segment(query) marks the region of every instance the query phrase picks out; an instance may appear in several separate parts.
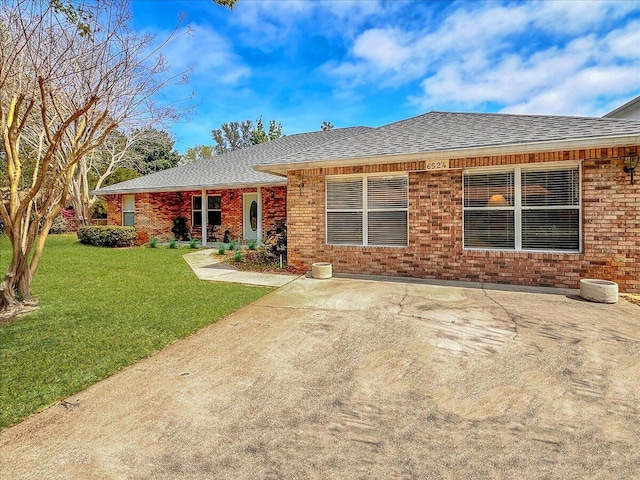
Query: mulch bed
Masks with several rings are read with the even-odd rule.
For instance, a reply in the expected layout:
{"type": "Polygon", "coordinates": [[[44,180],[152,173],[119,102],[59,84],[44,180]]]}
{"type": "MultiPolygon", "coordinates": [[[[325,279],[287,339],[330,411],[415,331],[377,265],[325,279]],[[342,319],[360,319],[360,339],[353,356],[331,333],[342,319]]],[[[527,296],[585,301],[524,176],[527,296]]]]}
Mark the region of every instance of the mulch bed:
{"type": "MultiPolygon", "coordinates": [[[[239,262],[235,261],[234,256],[235,252],[231,251],[225,251],[225,257],[222,261],[241,271],[249,271],[253,272],[277,274],[298,275],[302,275],[306,273],[306,270],[301,269],[285,264],[281,269],[278,263],[264,263],[253,257],[257,257],[256,252],[252,251],[247,253],[243,253],[243,260],[239,262]]],[[[216,253],[213,253],[212,256],[220,256],[216,253]]]]}

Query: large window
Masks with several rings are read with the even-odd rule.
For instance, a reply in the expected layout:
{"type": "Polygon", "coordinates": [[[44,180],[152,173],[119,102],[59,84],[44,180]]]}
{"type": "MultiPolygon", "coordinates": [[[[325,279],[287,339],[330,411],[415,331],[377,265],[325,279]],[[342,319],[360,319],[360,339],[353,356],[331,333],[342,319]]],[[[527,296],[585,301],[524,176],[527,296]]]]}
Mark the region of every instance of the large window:
{"type": "Polygon", "coordinates": [[[408,246],[408,183],[406,175],[400,176],[375,176],[346,176],[326,177],[326,244],[339,245],[384,246],[408,246]]]}
{"type": "Polygon", "coordinates": [[[134,195],[124,195],[123,198],[122,214],[123,216],[123,226],[135,226],[135,204],[134,195]]]}
{"type": "MultiPolygon", "coordinates": [[[[207,196],[207,226],[221,226],[221,196],[207,196]]],[[[192,196],[192,226],[198,226],[202,224],[202,219],[203,207],[202,196],[192,196]]]]}
{"type": "Polygon", "coordinates": [[[490,249],[562,251],[580,252],[581,215],[580,204],[580,171],[578,165],[556,165],[540,167],[516,167],[509,170],[495,171],[470,171],[464,173],[464,247],[490,249]]]}

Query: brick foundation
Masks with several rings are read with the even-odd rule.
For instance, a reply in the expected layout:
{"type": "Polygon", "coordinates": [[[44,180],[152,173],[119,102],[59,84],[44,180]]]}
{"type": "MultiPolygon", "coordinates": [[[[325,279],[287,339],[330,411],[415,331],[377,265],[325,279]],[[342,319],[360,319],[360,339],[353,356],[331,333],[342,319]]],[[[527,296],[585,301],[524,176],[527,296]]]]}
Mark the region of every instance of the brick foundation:
{"type": "Polygon", "coordinates": [[[615,148],[545,152],[541,153],[450,159],[450,170],[426,172],[420,162],[354,167],[292,171],[288,175],[288,260],[293,266],[309,269],[313,262],[331,262],[335,273],[355,273],[526,285],[579,288],[579,278],[598,278],[617,281],[622,292],[640,293],[640,264],[637,242],[640,231],[640,184],[630,185],[628,174],[623,172],[624,147],[615,148]],[[464,250],[462,246],[462,168],[564,161],[580,161],[582,165],[583,250],[580,254],[464,250]],[[409,246],[405,248],[340,246],[325,245],[325,175],[388,172],[409,172],[409,246]],[[298,186],[300,175],[304,180],[304,188],[298,186]]]}

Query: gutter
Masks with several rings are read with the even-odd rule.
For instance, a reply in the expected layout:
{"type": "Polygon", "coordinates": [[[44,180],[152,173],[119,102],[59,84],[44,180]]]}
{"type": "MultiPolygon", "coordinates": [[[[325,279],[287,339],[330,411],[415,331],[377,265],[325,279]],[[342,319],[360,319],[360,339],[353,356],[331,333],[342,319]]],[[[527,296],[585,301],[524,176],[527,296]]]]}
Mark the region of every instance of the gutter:
{"type": "Polygon", "coordinates": [[[125,188],[114,190],[109,190],[107,186],[103,189],[94,190],[89,192],[92,195],[104,196],[105,195],[116,195],[140,193],[156,193],[179,192],[211,190],[226,190],[246,188],[271,187],[286,186],[286,182],[271,182],[263,183],[235,184],[204,185],[174,186],[155,188],[150,187],[146,188],[125,188]]]}
{"type": "Polygon", "coordinates": [[[552,150],[581,149],[598,148],[640,144],[640,134],[634,135],[605,137],[537,142],[529,142],[518,144],[497,145],[422,152],[404,154],[355,157],[346,157],[329,160],[319,160],[273,164],[259,164],[253,166],[254,170],[275,175],[286,176],[288,171],[297,170],[351,166],[362,166],[376,164],[406,162],[425,160],[446,160],[454,158],[462,158],[529,153],[534,153],[552,150]]]}

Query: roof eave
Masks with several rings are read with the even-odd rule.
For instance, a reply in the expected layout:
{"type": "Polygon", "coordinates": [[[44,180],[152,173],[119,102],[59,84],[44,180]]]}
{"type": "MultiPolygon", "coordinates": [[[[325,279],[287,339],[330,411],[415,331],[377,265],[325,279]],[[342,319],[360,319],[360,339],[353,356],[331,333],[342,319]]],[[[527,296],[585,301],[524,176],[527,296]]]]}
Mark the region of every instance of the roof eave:
{"type": "Polygon", "coordinates": [[[141,193],[156,193],[179,192],[193,191],[210,190],[220,190],[263,187],[267,187],[286,186],[286,181],[279,181],[277,182],[260,182],[242,183],[207,185],[173,186],[156,188],[152,187],[144,188],[131,188],[119,189],[115,191],[111,190],[102,191],[98,190],[91,191],[90,194],[102,196],[107,195],[117,195],[141,193]]]}
{"type": "Polygon", "coordinates": [[[630,110],[634,109],[636,105],[640,104],[640,95],[612,111],[607,113],[608,114],[603,115],[603,118],[617,118],[617,114],[623,114],[630,110]]]}
{"type": "Polygon", "coordinates": [[[347,157],[325,161],[321,160],[305,162],[296,162],[280,164],[261,164],[252,166],[255,170],[274,175],[286,176],[287,171],[296,170],[350,166],[358,166],[387,163],[407,162],[430,159],[470,158],[469,157],[533,153],[552,150],[565,149],[576,149],[597,148],[640,144],[640,134],[632,135],[563,140],[559,140],[487,146],[433,151],[404,154],[369,156],[365,157],[347,157]]]}

